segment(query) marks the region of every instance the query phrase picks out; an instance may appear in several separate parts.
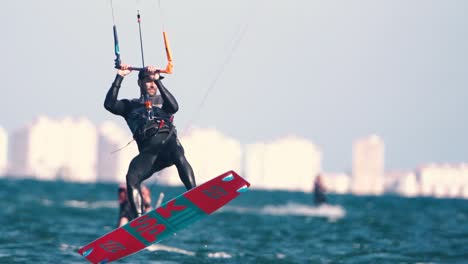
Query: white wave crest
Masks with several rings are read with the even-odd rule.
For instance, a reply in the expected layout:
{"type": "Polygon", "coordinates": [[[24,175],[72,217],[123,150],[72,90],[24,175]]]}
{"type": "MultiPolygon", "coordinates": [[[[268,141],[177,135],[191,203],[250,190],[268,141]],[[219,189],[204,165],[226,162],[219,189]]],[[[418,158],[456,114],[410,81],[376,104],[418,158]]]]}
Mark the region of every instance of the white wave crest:
{"type": "Polygon", "coordinates": [[[290,202],[284,205],[268,205],[263,207],[259,209],[257,208],[234,206],[228,206],[222,209],[221,208],[221,212],[232,212],[240,214],[256,214],[271,215],[280,216],[291,215],[302,216],[319,217],[323,217],[327,218],[332,221],[342,218],[346,215],[346,211],[341,206],[337,205],[332,205],[324,204],[320,206],[311,206],[300,204],[290,202]]]}
{"type": "Polygon", "coordinates": [[[64,202],[65,206],[71,207],[74,208],[92,209],[111,208],[115,208],[119,207],[117,201],[100,201],[92,202],[73,200],[68,200],[64,202]]]}
{"type": "Polygon", "coordinates": [[[324,204],[317,207],[300,204],[293,203],[289,203],[285,205],[268,205],[261,209],[261,214],[278,215],[295,215],[302,216],[323,217],[327,218],[331,220],[336,220],[342,218],[346,215],[346,211],[342,207],[338,205],[332,205],[324,204]]]}
{"type": "Polygon", "coordinates": [[[208,253],[207,257],[208,256],[210,258],[221,258],[226,259],[231,258],[233,257],[229,254],[225,252],[215,252],[213,253],[208,253]]]}
{"type": "Polygon", "coordinates": [[[54,203],[54,202],[48,199],[41,199],[40,201],[41,205],[48,207],[52,206],[54,203]]]}
{"type": "Polygon", "coordinates": [[[179,248],[167,246],[159,244],[154,244],[147,247],[146,250],[151,251],[164,251],[168,252],[177,253],[190,256],[195,256],[195,252],[189,251],[179,248]]]}

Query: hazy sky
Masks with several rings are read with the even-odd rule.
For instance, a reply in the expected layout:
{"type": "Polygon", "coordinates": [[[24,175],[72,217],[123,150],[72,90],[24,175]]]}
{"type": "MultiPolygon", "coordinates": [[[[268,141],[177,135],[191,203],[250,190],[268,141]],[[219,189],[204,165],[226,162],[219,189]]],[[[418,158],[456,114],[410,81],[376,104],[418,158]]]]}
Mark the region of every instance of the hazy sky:
{"type": "MultiPolygon", "coordinates": [[[[177,98],[181,107],[176,117],[176,124],[181,132],[190,125],[216,128],[244,144],[273,139],[291,134],[308,138],[321,148],[324,156],[323,165],[326,171],[348,171],[351,163],[351,146],[354,139],[372,134],[380,135],[386,143],[386,168],[391,169],[409,169],[428,162],[453,162],[468,161],[468,105],[468,1],[464,0],[310,0],[247,0],[225,1],[215,0],[177,1],[161,0],[162,13],[156,0],[114,0],[115,21],[119,31],[122,62],[141,65],[135,9],[141,9],[146,64],[165,66],[161,29],[163,23],[169,35],[176,72],[166,78],[165,83],[177,98]]],[[[11,132],[29,122],[37,115],[44,114],[52,117],[85,116],[97,125],[106,120],[113,120],[124,126],[123,119],[112,115],[103,108],[104,97],[115,75],[110,0],[95,0],[25,0],[21,1],[1,1],[0,10],[2,96],[0,125],[11,132]]],[[[126,79],[121,90],[121,98],[138,96],[135,73],[126,79]]]]}

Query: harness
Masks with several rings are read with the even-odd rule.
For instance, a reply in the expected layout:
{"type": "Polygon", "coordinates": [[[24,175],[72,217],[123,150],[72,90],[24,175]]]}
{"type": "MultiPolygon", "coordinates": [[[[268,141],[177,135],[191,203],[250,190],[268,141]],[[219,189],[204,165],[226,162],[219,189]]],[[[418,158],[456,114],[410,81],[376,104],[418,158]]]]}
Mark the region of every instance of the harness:
{"type": "Polygon", "coordinates": [[[169,117],[171,118],[154,118],[139,129],[135,132],[133,136],[135,140],[142,141],[144,141],[154,136],[159,133],[168,132],[169,134],[166,140],[171,136],[175,129],[175,126],[172,124],[173,116],[169,117]]]}
{"type": "Polygon", "coordinates": [[[136,140],[141,142],[145,141],[159,133],[167,132],[168,134],[164,142],[173,134],[175,130],[175,126],[173,124],[173,115],[170,116],[166,113],[159,107],[153,107],[153,103],[152,99],[147,96],[145,96],[144,104],[145,112],[141,112],[140,118],[140,125],[134,130],[133,137],[136,140]]]}

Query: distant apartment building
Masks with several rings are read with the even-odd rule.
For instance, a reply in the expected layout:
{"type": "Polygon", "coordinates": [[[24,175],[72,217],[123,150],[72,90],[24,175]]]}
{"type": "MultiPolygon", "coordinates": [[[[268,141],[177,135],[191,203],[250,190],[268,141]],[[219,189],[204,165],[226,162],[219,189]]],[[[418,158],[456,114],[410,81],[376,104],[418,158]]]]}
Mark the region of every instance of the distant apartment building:
{"type": "Polygon", "coordinates": [[[1,126],[0,128],[0,177],[4,176],[6,172],[8,159],[8,136],[6,131],[1,126]]]}
{"type": "MultiPolygon", "coordinates": [[[[240,143],[234,139],[224,135],[216,129],[208,128],[191,128],[186,134],[180,135],[179,139],[185,150],[185,154],[194,171],[196,179],[197,186],[229,170],[234,170],[241,175],[241,159],[242,151],[240,143]]],[[[157,178],[158,182],[168,185],[182,185],[175,165],[161,171],[157,178]]]]}
{"type": "Polygon", "coordinates": [[[461,181],[462,183],[460,195],[461,199],[462,198],[468,199],[468,163],[463,163],[459,165],[459,174],[462,179],[461,181]]]}
{"type": "Polygon", "coordinates": [[[324,173],[320,174],[322,175],[326,192],[340,194],[344,194],[349,192],[351,185],[351,177],[348,175],[344,173],[324,173]]]}
{"type": "Polygon", "coordinates": [[[468,163],[462,163],[460,164],[430,164],[422,166],[417,170],[417,175],[420,185],[420,195],[427,196],[461,198],[468,198],[468,163]]]}
{"type": "Polygon", "coordinates": [[[16,131],[12,134],[11,139],[10,171],[12,175],[21,176],[21,177],[28,176],[40,179],[49,180],[60,179],[67,180],[88,182],[96,180],[97,140],[97,134],[94,125],[89,121],[83,118],[77,119],[66,118],[59,121],[40,116],[27,126],[16,131]]]}
{"type": "Polygon", "coordinates": [[[104,182],[119,182],[123,183],[126,182],[126,176],[130,162],[138,154],[138,150],[136,142],[132,142],[133,138],[131,134],[125,129],[112,122],[108,121],[100,125],[98,131],[99,138],[98,139],[98,151],[97,174],[97,180],[104,182]]]}
{"type": "Polygon", "coordinates": [[[396,194],[403,196],[410,197],[418,196],[420,193],[420,185],[416,175],[413,171],[396,171],[394,172],[387,172],[385,175],[385,183],[384,181],[385,188],[385,192],[396,194]]]}
{"type": "Polygon", "coordinates": [[[360,195],[378,195],[383,193],[384,189],[384,143],[378,136],[374,135],[357,140],[353,143],[352,154],[352,183],[351,192],[360,195]]]}
{"type": "Polygon", "coordinates": [[[252,185],[253,189],[268,189],[289,190],[310,192],[313,187],[313,181],[315,177],[321,170],[321,166],[322,156],[321,152],[313,143],[306,139],[293,136],[289,136],[267,143],[258,143],[247,145],[245,149],[244,167],[245,175],[252,185]]]}
{"type": "Polygon", "coordinates": [[[265,161],[266,154],[268,143],[258,142],[260,143],[249,144],[244,147],[243,158],[243,171],[245,175],[243,175],[251,184],[251,189],[266,189],[265,183],[267,181],[266,168],[267,165],[265,161]]]}

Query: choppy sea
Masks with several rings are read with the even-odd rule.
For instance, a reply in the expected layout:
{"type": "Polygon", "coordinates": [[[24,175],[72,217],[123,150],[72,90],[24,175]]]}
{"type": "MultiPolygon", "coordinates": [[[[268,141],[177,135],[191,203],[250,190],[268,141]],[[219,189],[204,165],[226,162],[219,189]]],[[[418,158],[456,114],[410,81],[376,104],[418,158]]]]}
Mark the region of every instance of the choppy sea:
{"type": "MultiPolygon", "coordinates": [[[[468,263],[468,200],[421,198],[405,198],[394,196],[371,197],[367,196],[329,195],[330,206],[313,207],[312,194],[300,192],[250,190],[211,216],[206,217],[162,242],[116,263],[301,263],[468,263]]],[[[86,184],[1,178],[0,186],[0,263],[86,263],[85,259],[77,253],[79,247],[112,230],[116,226],[118,210],[116,184],[86,184]]],[[[159,193],[163,191],[167,200],[183,193],[183,188],[159,186],[148,184],[153,194],[153,200],[157,200],[159,193]]]]}

